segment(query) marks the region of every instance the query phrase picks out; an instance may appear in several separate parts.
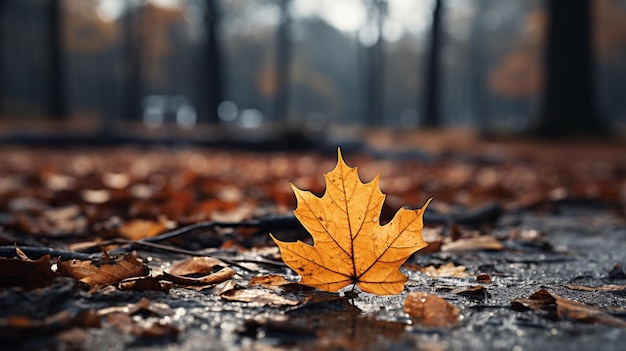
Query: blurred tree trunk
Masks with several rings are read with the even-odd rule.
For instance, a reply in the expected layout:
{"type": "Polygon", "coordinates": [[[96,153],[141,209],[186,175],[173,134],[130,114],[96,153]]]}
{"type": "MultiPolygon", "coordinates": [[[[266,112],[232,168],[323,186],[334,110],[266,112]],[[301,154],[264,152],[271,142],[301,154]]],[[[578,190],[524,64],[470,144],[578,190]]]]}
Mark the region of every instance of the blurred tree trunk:
{"type": "Polygon", "coordinates": [[[591,40],[591,4],[589,0],[547,0],[548,18],[546,76],[542,107],[539,113],[538,120],[529,127],[530,134],[541,136],[568,136],[588,134],[607,134],[608,130],[600,117],[596,108],[592,69],[593,62],[591,40]]]}
{"type": "Polygon", "coordinates": [[[366,74],[366,95],[367,117],[368,124],[375,126],[383,125],[385,118],[384,114],[385,74],[385,66],[384,43],[382,35],[382,29],[387,7],[387,0],[373,0],[372,17],[377,29],[378,37],[374,44],[366,49],[366,57],[367,61],[366,74]]]}
{"type": "Polygon", "coordinates": [[[62,29],[62,0],[50,0],[48,3],[47,13],[48,21],[48,32],[49,70],[48,112],[50,116],[55,119],[60,119],[64,117],[66,113],[65,86],[63,64],[63,52],[62,29]]]}
{"type": "Polygon", "coordinates": [[[290,66],[292,46],[289,33],[291,20],[289,13],[289,5],[292,0],[280,0],[281,14],[280,22],[277,31],[277,41],[275,75],[276,85],[274,104],[274,121],[283,122],[288,122],[288,116],[290,66]]]}
{"type": "Polygon", "coordinates": [[[479,1],[474,5],[476,6],[474,19],[473,19],[470,31],[470,49],[469,58],[472,64],[470,74],[470,85],[471,95],[474,112],[474,122],[481,133],[485,133],[489,127],[488,119],[487,100],[488,98],[486,82],[487,62],[486,48],[484,44],[484,39],[483,18],[482,14],[486,13],[488,3],[485,1],[479,1]]]}
{"type": "Polygon", "coordinates": [[[435,128],[441,126],[441,119],[439,106],[440,102],[440,86],[441,76],[440,72],[441,60],[441,42],[443,7],[443,0],[436,0],[433,12],[431,29],[429,46],[426,59],[424,87],[423,92],[424,98],[422,114],[420,118],[420,126],[423,127],[435,128]]]}
{"type": "Polygon", "coordinates": [[[143,54],[142,47],[142,33],[144,24],[142,19],[143,3],[137,4],[131,4],[127,2],[127,7],[122,20],[124,36],[123,49],[123,88],[122,105],[124,119],[137,120],[141,119],[142,114],[141,109],[142,81],[142,58],[143,54]]]}
{"type": "Polygon", "coordinates": [[[371,15],[370,21],[375,21],[378,33],[378,37],[374,45],[365,48],[366,52],[366,80],[365,87],[366,91],[365,96],[367,123],[372,126],[376,126],[383,125],[385,120],[384,112],[385,84],[385,67],[384,40],[382,36],[382,29],[387,10],[387,0],[373,0],[373,6],[370,11],[371,15]]]}
{"type": "Polygon", "coordinates": [[[198,101],[199,105],[200,115],[204,115],[209,123],[218,123],[217,112],[218,106],[223,99],[222,84],[222,63],[219,44],[216,32],[220,19],[220,14],[217,1],[213,0],[205,0],[205,11],[204,22],[206,39],[201,54],[201,70],[204,74],[198,75],[201,81],[199,82],[200,92],[198,101]]]}
{"type": "MultiPolygon", "coordinates": [[[[3,104],[4,102],[4,69],[5,61],[0,54],[0,121],[4,116],[3,104]]],[[[5,50],[4,46],[5,40],[4,19],[5,1],[0,1],[0,52],[3,52],[5,50]]]]}
{"type": "Polygon", "coordinates": [[[124,84],[123,109],[124,118],[131,120],[138,120],[141,116],[141,99],[143,82],[142,65],[143,56],[142,43],[143,37],[141,32],[143,29],[142,22],[143,2],[138,4],[131,4],[127,2],[126,12],[123,19],[124,33],[124,46],[123,50],[124,60],[124,84]]]}

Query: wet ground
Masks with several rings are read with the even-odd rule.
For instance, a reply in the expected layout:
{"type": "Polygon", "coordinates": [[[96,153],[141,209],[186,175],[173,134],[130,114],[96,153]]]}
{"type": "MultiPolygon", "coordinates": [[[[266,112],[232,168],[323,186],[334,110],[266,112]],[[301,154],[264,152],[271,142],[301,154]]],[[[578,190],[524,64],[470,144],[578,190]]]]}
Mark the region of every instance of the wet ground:
{"type": "MultiPolygon", "coordinates": [[[[626,336],[626,226],[623,206],[613,202],[579,199],[563,199],[526,206],[506,206],[497,214],[468,225],[459,225],[453,216],[443,218],[435,212],[426,218],[425,240],[434,248],[431,252],[420,252],[409,258],[402,271],[410,278],[402,295],[378,296],[346,289],[337,294],[326,294],[297,286],[270,284],[263,287],[249,287],[249,281],[256,276],[279,275],[296,282],[298,277],[277,260],[278,249],[270,245],[250,245],[244,249],[229,249],[222,239],[219,247],[205,252],[223,257],[237,273],[233,279],[216,285],[195,289],[174,287],[163,291],[112,288],[91,292],[73,278],[58,277],[49,285],[34,289],[4,287],[0,289],[0,340],[11,349],[29,350],[58,349],[120,350],[129,348],[147,350],[258,350],[525,350],[548,349],[587,350],[621,350],[626,336]],[[405,300],[410,292],[426,292],[444,299],[460,310],[459,320],[442,326],[431,326],[405,312],[405,300]],[[527,301],[530,296],[543,289],[556,298],[538,307],[527,301]]],[[[139,248],[136,253],[151,269],[158,270],[187,255],[139,248]]],[[[257,233],[266,244],[269,230],[280,238],[306,238],[300,228],[263,228],[257,233]]],[[[249,234],[238,232],[242,242],[259,242],[249,234]]],[[[207,234],[200,229],[193,238],[200,243],[207,234]]],[[[233,232],[217,233],[237,240],[233,232]]]]}
{"type": "MultiPolygon", "coordinates": [[[[502,218],[500,230],[506,230],[506,223],[516,223],[519,228],[544,230],[549,233],[548,240],[555,248],[555,252],[513,247],[512,251],[475,252],[417,255],[412,261],[423,266],[452,262],[464,266],[471,275],[465,278],[430,278],[421,273],[410,272],[406,291],[426,291],[445,298],[461,309],[462,318],[458,325],[447,328],[430,328],[417,325],[404,313],[403,304],[406,293],[390,297],[381,297],[362,293],[348,302],[301,308],[250,308],[247,304],[225,303],[213,295],[180,292],[180,299],[172,305],[186,308],[196,305],[190,312],[194,316],[178,345],[182,349],[220,349],[244,348],[311,349],[431,350],[460,349],[509,350],[563,349],[576,350],[622,350],[626,328],[553,319],[550,315],[533,311],[520,312],[512,310],[511,301],[520,297],[527,297],[540,289],[545,289],[560,296],[603,308],[622,318],[626,315],[626,291],[585,292],[566,288],[564,284],[595,286],[611,284],[626,285],[626,277],[610,278],[609,271],[625,260],[626,225],[602,209],[565,208],[554,214],[526,213],[502,218]],[[476,285],[475,274],[488,273],[493,281],[481,285],[485,287],[484,296],[465,296],[454,293],[455,289],[476,285]],[[277,320],[276,325],[263,320],[277,320]]],[[[99,344],[95,338],[93,348],[99,344]]]]}
{"type": "MultiPolygon", "coordinates": [[[[2,310],[51,309],[74,311],[87,308],[99,310],[116,306],[128,306],[145,296],[154,305],[164,304],[165,312],[146,312],[132,317],[143,323],[164,323],[177,329],[160,337],[137,338],[133,333],[122,332],[107,321],[99,328],[71,328],[60,333],[31,330],[26,332],[15,346],[25,350],[58,347],[58,340],[67,340],[66,347],[76,340],[80,348],[95,350],[120,350],[130,348],[152,350],[175,349],[179,350],[290,349],[450,350],[455,349],[512,350],[558,349],[579,350],[621,350],[626,328],[559,317],[548,311],[516,311],[511,304],[514,299],[530,296],[541,288],[565,298],[597,307],[619,319],[626,320],[626,275],[613,267],[625,260],[626,225],[622,219],[603,206],[561,205],[546,213],[527,212],[505,215],[500,219],[494,234],[507,233],[510,228],[545,231],[548,241],[524,243],[503,241],[504,250],[441,252],[414,256],[409,262],[420,266],[439,265],[450,262],[466,267],[467,277],[431,277],[421,272],[405,270],[409,277],[405,293],[395,296],[378,296],[362,293],[347,299],[339,298],[293,306],[285,305],[268,306],[263,303],[228,301],[219,296],[219,288],[202,290],[173,289],[169,292],[112,292],[94,295],[85,292],[73,281],[61,280],[47,288],[26,294],[16,289],[0,291],[2,310]],[[423,326],[411,319],[403,310],[405,296],[412,291],[425,291],[444,298],[460,309],[461,317],[456,325],[440,328],[423,326]],[[582,291],[566,285],[592,287],[622,285],[621,291],[582,291]],[[492,282],[477,283],[477,274],[486,273],[492,282]],[[462,291],[477,284],[485,289],[478,291],[462,291]]],[[[240,272],[237,281],[243,285],[253,275],[260,273],[281,273],[294,278],[287,270],[261,268],[258,273],[240,272]]]]}

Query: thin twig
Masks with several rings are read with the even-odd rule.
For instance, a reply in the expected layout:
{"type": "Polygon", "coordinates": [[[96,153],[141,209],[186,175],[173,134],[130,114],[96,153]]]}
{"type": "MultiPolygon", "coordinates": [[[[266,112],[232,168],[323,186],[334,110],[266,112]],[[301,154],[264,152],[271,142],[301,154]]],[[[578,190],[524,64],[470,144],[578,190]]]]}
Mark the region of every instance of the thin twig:
{"type": "MultiPolygon", "coordinates": [[[[207,256],[207,254],[200,252],[187,250],[165,245],[155,243],[138,241],[134,241],[122,239],[116,239],[111,242],[116,243],[121,243],[130,244],[132,248],[135,245],[140,246],[144,246],[150,248],[192,256],[207,256]]],[[[210,256],[220,260],[232,266],[235,266],[246,271],[251,272],[254,271],[238,263],[231,259],[223,257],[217,256],[210,256]]],[[[115,254],[114,250],[110,252],[115,254]]]]}
{"type": "Polygon", "coordinates": [[[195,230],[206,229],[204,230],[219,228],[240,228],[279,229],[292,229],[301,228],[301,225],[292,213],[283,215],[268,216],[263,218],[252,219],[236,222],[210,221],[200,222],[189,225],[149,238],[140,239],[140,241],[149,242],[155,242],[167,240],[187,234],[195,230]]]}
{"type": "MultiPolygon", "coordinates": [[[[115,239],[109,243],[120,243],[126,246],[109,251],[113,254],[130,252],[133,248],[142,247],[148,247],[193,256],[201,256],[207,254],[158,244],[158,242],[178,237],[194,231],[203,229],[207,230],[219,228],[256,228],[260,230],[301,229],[302,225],[292,213],[236,222],[208,221],[196,223],[167,232],[153,237],[136,240],[115,239]]],[[[476,224],[497,219],[502,213],[502,207],[497,202],[488,204],[475,210],[450,214],[441,214],[431,210],[426,212],[424,216],[424,222],[428,224],[448,224],[452,223],[467,224],[476,224]]],[[[92,260],[101,257],[101,253],[85,253],[42,247],[25,246],[20,248],[29,257],[36,259],[48,254],[54,257],[59,257],[64,260],[76,259],[83,260],[92,260]]],[[[0,246],[0,257],[12,257],[16,255],[15,246],[0,246]]],[[[283,266],[283,264],[271,262],[251,261],[257,263],[268,264],[283,266]]],[[[234,261],[228,260],[238,266],[234,261]]]]}
{"type": "MultiPolygon", "coordinates": [[[[254,259],[238,258],[234,258],[232,259],[226,259],[232,262],[253,263],[259,264],[266,265],[274,266],[280,268],[284,268],[288,266],[282,262],[280,262],[263,259],[254,259]]],[[[226,262],[224,258],[218,256],[214,256],[214,257],[226,262]]]]}
{"type": "MultiPolygon", "coordinates": [[[[45,247],[19,246],[19,249],[23,251],[30,259],[37,259],[49,254],[52,257],[58,257],[63,260],[69,260],[73,259],[84,260],[92,260],[101,257],[102,253],[94,253],[94,254],[62,250],[45,247]]],[[[0,246],[0,257],[13,257],[17,256],[15,246],[0,246]]]]}
{"type": "MultiPolygon", "coordinates": [[[[475,225],[487,222],[493,222],[502,215],[503,211],[501,205],[497,202],[492,202],[473,210],[448,214],[444,214],[429,210],[424,213],[424,222],[427,224],[449,224],[454,223],[466,225],[475,225]]],[[[411,209],[417,209],[414,207],[408,207],[411,209]]]]}
{"type": "MultiPolygon", "coordinates": [[[[70,260],[75,259],[83,261],[90,260],[95,260],[102,257],[102,253],[86,253],[48,248],[44,247],[20,246],[19,248],[31,259],[37,259],[47,255],[64,260],[70,260]]],[[[224,256],[211,255],[211,257],[218,259],[231,266],[237,267],[248,272],[255,271],[239,263],[253,263],[278,267],[282,268],[286,266],[284,263],[261,259],[249,259],[243,258],[239,259],[223,257],[224,256]]],[[[205,253],[187,250],[169,246],[152,243],[138,242],[133,242],[133,244],[150,248],[192,256],[208,256],[205,253]]],[[[13,257],[17,256],[15,246],[0,246],[0,257],[13,257]]],[[[120,243],[128,243],[130,240],[120,239],[116,239],[109,242],[109,244],[120,243]]],[[[109,254],[121,254],[110,251],[109,254]]]]}

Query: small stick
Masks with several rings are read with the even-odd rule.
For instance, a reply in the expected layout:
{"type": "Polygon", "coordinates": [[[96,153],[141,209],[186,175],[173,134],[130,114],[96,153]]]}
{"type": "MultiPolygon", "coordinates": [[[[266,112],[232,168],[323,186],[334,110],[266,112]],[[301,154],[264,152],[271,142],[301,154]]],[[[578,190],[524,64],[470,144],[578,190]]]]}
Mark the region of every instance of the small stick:
{"type": "MultiPolygon", "coordinates": [[[[19,249],[23,251],[30,259],[37,259],[48,254],[52,257],[59,257],[63,260],[69,260],[73,259],[84,260],[92,260],[101,257],[102,253],[97,253],[91,254],[64,250],[54,249],[46,247],[19,246],[19,249]]],[[[15,246],[0,246],[0,257],[12,257],[17,255],[15,248],[15,246]]]]}

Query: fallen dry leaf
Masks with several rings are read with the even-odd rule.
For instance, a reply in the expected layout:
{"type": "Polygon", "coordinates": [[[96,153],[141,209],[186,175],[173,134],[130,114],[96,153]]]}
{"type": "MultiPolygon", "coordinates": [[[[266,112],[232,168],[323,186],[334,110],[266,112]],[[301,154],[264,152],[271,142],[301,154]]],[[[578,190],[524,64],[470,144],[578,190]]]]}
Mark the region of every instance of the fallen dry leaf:
{"type": "Polygon", "coordinates": [[[320,198],[308,191],[302,191],[292,185],[298,203],[294,214],[312,236],[314,241],[313,247],[302,242],[288,243],[280,241],[270,234],[280,249],[283,261],[301,276],[300,283],[321,289],[334,292],[351,284],[357,285],[362,291],[381,295],[401,293],[408,278],[398,269],[409,256],[427,245],[422,238],[423,213],[428,203],[418,210],[400,209],[389,223],[383,226],[379,224],[380,216],[385,196],[380,190],[378,175],[369,183],[364,184],[359,180],[357,168],[351,168],[346,165],[338,148],[338,161],[336,167],[324,176],[327,188],[325,194],[320,198]]]}
{"type": "Polygon", "coordinates": [[[283,285],[290,284],[292,283],[283,276],[281,275],[270,274],[268,275],[264,275],[252,277],[249,281],[248,284],[249,287],[260,286],[267,288],[274,288],[279,287],[283,285]]]}
{"type": "Polygon", "coordinates": [[[626,322],[611,315],[597,307],[591,306],[567,299],[561,297],[551,293],[542,288],[527,298],[517,298],[510,302],[514,309],[522,311],[529,310],[543,310],[552,312],[556,312],[556,316],[560,319],[566,319],[573,320],[585,323],[597,323],[620,327],[626,327],[626,322]]]}
{"type": "Polygon", "coordinates": [[[41,319],[36,319],[20,315],[11,316],[4,318],[0,318],[0,329],[2,329],[1,336],[4,332],[13,333],[13,336],[23,333],[31,333],[47,331],[54,331],[77,326],[97,328],[101,326],[99,317],[94,310],[81,310],[73,313],[67,310],[63,310],[41,319]]]}
{"type": "Polygon", "coordinates": [[[491,295],[486,288],[480,285],[473,285],[475,286],[464,287],[458,288],[451,291],[456,294],[464,296],[474,300],[479,300],[483,301],[489,298],[491,295]]]}
{"type": "Polygon", "coordinates": [[[125,306],[111,307],[102,309],[97,312],[100,316],[106,315],[109,323],[115,328],[125,333],[134,335],[140,337],[151,338],[174,337],[181,331],[169,323],[169,317],[174,315],[174,311],[166,304],[162,303],[152,302],[145,297],[134,303],[125,306]],[[161,318],[157,321],[147,320],[142,317],[134,318],[139,312],[155,317],[166,317],[168,318],[161,318]]]}
{"type": "Polygon", "coordinates": [[[215,258],[206,256],[200,257],[193,257],[180,261],[178,261],[172,264],[167,271],[169,274],[174,275],[186,276],[187,275],[205,275],[213,272],[213,269],[217,266],[226,266],[226,264],[220,260],[215,258]]]}
{"type": "Polygon", "coordinates": [[[127,239],[134,240],[139,240],[145,238],[152,237],[162,232],[166,229],[166,221],[162,220],[158,221],[147,220],[143,219],[134,219],[123,224],[119,229],[120,236],[127,239]]]}
{"type": "Polygon", "coordinates": [[[503,245],[495,238],[492,236],[479,236],[477,237],[467,238],[461,239],[448,243],[442,245],[441,250],[445,252],[466,251],[472,251],[485,250],[498,251],[503,249],[503,245]]]}
{"type": "Polygon", "coordinates": [[[155,302],[151,302],[148,298],[144,297],[135,303],[131,303],[124,306],[117,306],[104,308],[97,311],[97,314],[100,316],[107,315],[113,313],[122,312],[131,315],[141,312],[146,312],[151,315],[158,316],[172,316],[175,312],[167,304],[155,302]]]}
{"type": "Polygon", "coordinates": [[[626,271],[621,267],[623,266],[619,263],[618,263],[609,271],[608,275],[610,279],[626,279],[626,271]]]}
{"type": "Polygon", "coordinates": [[[476,276],[476,281],[480,283],[491,283],[492,281],[491,277],[486,273],[481,273],[476,276]]]}
{"type": "Polygon", "coordinates": [[[594,287],[583,286],[579,285],[566,284],[562,285],[570,289],[584,291],[593,291],[591,292],[600,291],[604,291],[618,293],[626,293],[626,286],[622,285],[605,285],[594,287]]]}
{"type": "Polygon", "coordinates": [[[307,301],[315,299],[316,293],[322,293],[318,291],[311,291],[315,288],[298,283],[291,282],[281,275],[269,274],[252,277],[248,283],[248,287],[260,286],[274,291],[281,290],[287,292],[291,292],[303,294],[307,295],[307,301]]]}
{"type": "Polygon", "coordinates": [[[146,276],[144,277],[135,277],[127,279],[119,283],[119,289],[122,290],[145,291],[161,291],[168,292],[175,285],[170,281],[165,280],[160,277],[146,276]]]}
{"type": "Polygon", "coordinates": [[[449,327],[453,325],[458,321],[460,313],[459,309],[442,298],[434,295],[423,292],[410,292],[407,296],[404,302],[404,310],[414,321],[422,325],[432,327],[449,327]]]}
{"type": "Polygon", "coordinates": [[[545,250],[547,251],[552,249],[552,246],[549,240],[546,232],[530,229],[524,230],[517,228],[513,228],[515,229],[510,230],[508,235],[509,239],[517,242],[525,246],[533,247],[539,249],[545,250]]]}
{"type": "Polygon", "coordinates": [[[180,330],[174,326],[162,320],[157,322],[145,321],[137,321],[133,319],[131,315],[121,312],[116,312],[108,315],[107,320],[113,327],[124,333],[143,338],[153,338],[176,337],[180,332],[180,330]]]}
{"type": "Polygon", "coordinates": [[[176,284],[180,285],[189,286],[202,286],[213,285],[221,283],[233,277],[236,273],[236,271],[229,267],[225,267],[220,270],[214,273],[199,277],[189,277],[171,274],[164,271],[164,276],[167,280],[171,281],[176,284]]]}
{"type": "Polygon", "coordinates": [[[90,260],[84,261],[73,259],[72,260],[64,261],[57,262],[57,272],[62,275],[72,277],[79,280],[84,278],[95,273],[98,269],[98,267],[94,266],[90,260]]]}
{"type": "Polygon", "coordinates": [[[32,260],[25,255],[18,247],[15,247],[18,258],[6,258],[0,257],[0,286],[19,286],[29,288],[41,287],[50,283],[56,275],[52,272],[50,262],[50,255],[45,255],[36,260],[32,260]]]}
{"type": "Polygon", "coordinates": [[[273,306],[294,306],[303,302],[300,300],[295,300],[284,297],[265,289],[239,289],[235,287],[221,292],[219,296],[226,300],[249,303],[260,306],[268,305],[273,306]]]}
{"type": "Polygon", "coordinates": [[[434,278],[443,277],[466,277],[470,275],[465,271],[466,267],[464,266],[455,266],[453,262],[449,262],[445,264],[438,267],[431,266],[427,266],[420,269],[420,271],[429,276],[434,278]]]}
{"type": "Polygon", "coordinates": [[[142,276],[146,275],[147,271],[143,264],[138,260],[136,256],[132,254],[128,254],[123,256],[118,262],[106,263],[96,267],[91,261],[86,261],[74,260],[58,262],[57,265],[59,273],[63,275],[73,277],[90,286],[90,287],[106,285],[118,283],[127,278],[142,276]]]}

